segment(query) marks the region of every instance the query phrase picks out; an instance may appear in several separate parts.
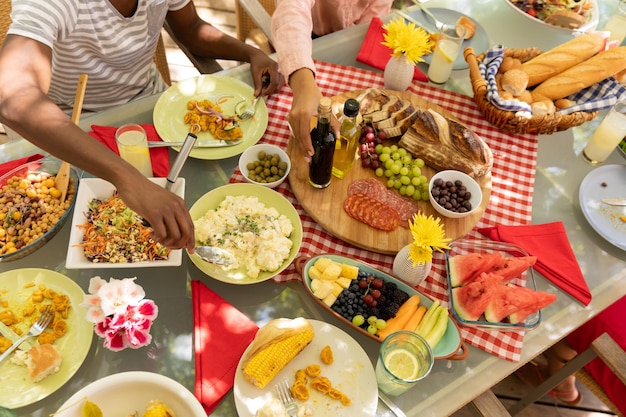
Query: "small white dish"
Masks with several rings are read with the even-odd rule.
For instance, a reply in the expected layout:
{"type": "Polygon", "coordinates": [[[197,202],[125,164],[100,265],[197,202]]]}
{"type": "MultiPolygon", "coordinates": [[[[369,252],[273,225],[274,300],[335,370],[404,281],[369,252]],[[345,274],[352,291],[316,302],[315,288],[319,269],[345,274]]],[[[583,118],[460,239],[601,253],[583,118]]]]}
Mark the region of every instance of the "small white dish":
{"type": "MultiPolygon", "coordinates": [[[[99,268],[103,269],[118,268],[135,268],[169,266],[179,266],[182,262],[182,250],[172,250],[166,260],[145,261],[130,263],[94,263],[86,258],[80,245],[83,239],[83,233],[78,226],[87,222],[86,213],[89,201],[95,198],[107,198],[113,195],[115,189],[114,185],[102,179],[96,178],[83,178],[80,182],[77,194],[75,207],[73,215],[66,262],[66,269],[90,269],[99,268]]],[[[171,191],[182,198],[184,198],[185,186],[185,178],[178,178],[176,182],[172,187],[171,191]]],[[[150,178],[151,181],[164,187],[166,183],[166,178],[150,178]]]]}
{"type": "Polygon", "coordinates": [[[432,177],[429,184],[429,199],[434,209],[440,214],[449,218],[462,218],[468,216],[474,212],[480,207],[482,200],[482,193],[480,185],[470,176],[462,172],[454,170],[445,170],[439,172],[432,177]],[[463,186],[471,193],[471,197],[469,201],[471,205],[471,210],[464,212],[457,212],[449,210],[439,204],[432,195],[432,191],[435,183],[438,179],[454,182],[458,180],[462,181],[463,186]]]}
{"type": "Polygon", "coordinates": [[[505,2],[517,12],[531,21],[536,23],[545,28],[551,29],[557,32],[565,33],[569,33],[573,35],[580,35],[578,34],[593,32],[599,24],[599,12],[597,2],[594,0],[590,0],[592,5],[586,22],[579,27],[574,29],[554,25],[544,22],[544,21],[525,12],[519,8],[510,0],[505,0],[505,2]]]}
{"type": "Polygon", "coordinates": [[[241,155],[239,159],[239,169],[247,182],[271,188],[275,188],[283,183],[289,173],[291,166],[290,158],[284,150],[277,146],[270,144],[256,144],[246,149],[241,155]],[[281,161],[287,162],[287,166],[284,174],[279,180],[267,183],[258,182],[250,179],[249,174],[248,164],[259,160],[258,156],[260,152],[265,152],[266,155],[278,155],[281,161]]]}

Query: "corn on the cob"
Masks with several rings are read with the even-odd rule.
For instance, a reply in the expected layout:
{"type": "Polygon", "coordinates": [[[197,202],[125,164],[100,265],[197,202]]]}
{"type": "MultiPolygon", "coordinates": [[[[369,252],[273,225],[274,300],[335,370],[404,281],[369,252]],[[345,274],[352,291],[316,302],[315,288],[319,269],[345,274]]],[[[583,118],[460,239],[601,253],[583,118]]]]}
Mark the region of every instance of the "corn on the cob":
{"type": "Polygon", "coordinates": [[[244,363],[243,368],[243,375],[248,381],[257,387],[262,389],[298,354],[312,341],[314,334],[312,326],[302,318],[293,320],[283,319],[275,320],[259,331],[253,345],[257,342],[257,349],[251,349],[251,353],[244,363]],[[299,324],[294,327],[284,326],[285,322],[295,322],[299,320],[304,321],[305,325],[299,324]],[[283,324],[276,326],[279,321],[283,324]]]}

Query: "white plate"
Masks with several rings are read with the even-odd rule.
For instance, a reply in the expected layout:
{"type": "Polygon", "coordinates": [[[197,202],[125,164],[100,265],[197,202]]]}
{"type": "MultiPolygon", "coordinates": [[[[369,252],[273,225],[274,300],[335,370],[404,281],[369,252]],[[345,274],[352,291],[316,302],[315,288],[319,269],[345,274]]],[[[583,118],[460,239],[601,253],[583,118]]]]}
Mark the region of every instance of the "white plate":
{"type": "MultiPolygon", "coordinates": [[[[7,360],[0,365],[0,405],[11,409],[26,406],[47,397],[65,384],[77,371],[85,359],[91,346],[93,335],[93,325],[84,319],[86,312],[80,305],[83,301],[84,291],[73,281],[64,275],[47,269],[26,268],[12,270],[0,274],[0,293],[3,299],[16,302],[20,302],[31,295],[33,291],[33,287],[25,288],[28,283],[42,284],[49,288],[67,295],[70,299],[71,305],[67,320],[68,330],[66,334],[57,340],[54,344],[62,355],[62,363],[59,371],[34,384],[27,375],[25,367],[16,365],[7,360]]],[[[36,343],[35,339],[31,339],[31,343],[36,343]]]]}
{"type": "MultiPolygon", "coordinates": [[[[225,103],[219,104],[224,114],[235,114],[235,106],[243,100],[252,101],[254,91],[252,87],[242,81],[229,77],[204,74],[177,83],[168,88],[159,98],[154,108],[153,119],[155,127],[160,137],[166,142],[179,142],[184,140],[189,130],[189,126],[182,121],[186,110],[187,102],[192,99],[200,100],[209,99],[214,99],[221,95],[233,95],[225,103]]],[[[191,151],[190,156],[201,159],[210,160],[224,159],[241,153],[250,146],[258,142],[267,128],[268,118],[267,107],[262,99],[257,103],[255,116],[251,119],[240,123],[244,138],[240,144],[221,148],[196,148],[191,151]]],[[[198,141],[210,141],[213,137],[208,131],[198,133],[198,141]]]]}
{"type": "Polygon", "coordinates": [[[198,219],[210,210],[214,210],[227,196],[254,196],[267,207],[273,207],[281,214],[285,215],[291,222],[293,229],[290,239],[293,243],[289,255],[278,270],[271,272],[261,272],[258,277],[254,279],[249,277],[244,267],[234,270],[224,270],[221,266],[204,261],[197,254],[189,255],[192,262],[207,275],[219,281],[241,285],[258,283],[270,279],[284,270],[295,258],[301,246],[303,231],[301,220],[294,206],[284,197],[274,190],[261,185],[246,183],[238,183],[225,185],[214,189],[198,199],[190,209],[190,214],[193,220],[198,219]]]}
{"type": "Polygon", "coordinates": [[[352,402],[349,406],[344,406],[337,400],[333,400],[310,388],[310,398],[306,403],[313,411],[314,417],[364,417],[376,415],[378,390],[374,369],[369,358],[361,346],[345,332],[330,324],[320,321],[308,319],[314,328],[315,336],[311,343],[282,370],[277,375],[264,389],[258,389],[245,379],[241,370],[243,360],[249,348],[247,349],[237,367],[234,384],[234,397],[236,407],[239,417],[253,417],[258,409],[272,398],[272,391],[275,384],[285,378],[293,384],[296,371],[312,364],[319,364],[322,368],[322,375],[328,377],[334,386],[346,394],[352,402]],[[320,352],[325,345],[331,346],[335,361],[330,365],[323,365],[320,360],[320,352]]]}
{"type": "MultiPolygon", "coordinates": [[[[465,16],[475,23],[476,27],[475,35],[470,40],[464,40],[461,46],[460,51],[455,61],[453,68],[454,70],[467,69],[469,66],[465,60],[463,54],[464,47],[472,46],[477,55],[487,50],[489,46],[489,41],[487,33],[477,21],[468,16],[456,11],[442,8],[427,8],[436,18],[445,23],[454,24],[460,17],[465,16]]],[[[438,33],[434,23],[426,14],[419,9],[410,12],[409,15],[414,18],[417,22],[421,23],[426,30],[434,33],[438,33]]],[[[430,64],[432,57],[432,53],[422,57],[427,64],[430,64]]]]}
{"type": "MultiPolygon", "coordinates": [[[[104,180],[97,178],[83,178],[80,182],[77,194],[75,207],[73,215],[66,261],[66,268],[70,269],[117,268],[134,268],[168,266],[179,266],[182,262],[182,250],[172,250],[167,260],[144,261],[131,263],[93,263],[86,258],[80,245],[83,239],[83,233],[78,226],[87,222],[86,214],[89,201],[95,198],[107,198],[113,195],[115,189],[114,185],[104,180]]],[[[178,178],[171,191],[183,199],[185,188],[185,178],[178,178]]],[[[150,178],[151,181],[164,187],[166,183],[166,178],[150,178]]]]}
{"type": "Polygon", "coordinates": [[[579,191],[579,202],[583,214],[589,223],[602,237],[615,246],[626,251],[626,224],[618,216],[626,216],[626,206],[610,206],[600,201],[605,198],[626,198],[626,165],[605,165],[594,169],[585,177],[581,183],[579,191]]]}
{"type": "Polygon", "coordinates": [[[111,375],[95,381],[78,391],[63,404],[56,413],[54,417],[83,417],[82,408],[86,399],[97,405],[102,411],[104,416],[126,416],[138,411],[140,416],[142,415],[147,403],[152,400],[159,400],[170,407],[177,417],[206,417],[206,413],[200,403],[188,389],[179,383],[165,376],[156,373],[137,371],[132,371],[111,375]]]}
{"type": "Polygon", "coordinates": [[[597,4],[595,0],[591,0],[592,6],[587,22],[575,30],[549,24],[540,19],[530,15],[519,8],[509,0],[504,0],[507,4],[520,14],[546,28],[554,29],[559,32],[566,33],[577,34],[591,32],[595,30],[599,22],[599,13],[597,4]]]}

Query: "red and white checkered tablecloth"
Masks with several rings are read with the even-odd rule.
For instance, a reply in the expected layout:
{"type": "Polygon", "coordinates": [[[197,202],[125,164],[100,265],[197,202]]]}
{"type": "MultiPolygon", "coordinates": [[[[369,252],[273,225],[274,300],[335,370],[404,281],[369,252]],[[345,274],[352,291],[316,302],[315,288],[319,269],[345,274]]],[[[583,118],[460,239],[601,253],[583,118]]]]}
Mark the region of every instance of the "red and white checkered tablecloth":
{"type": "MultiPolygon", "coordinates": [[[[409,91],[450,111],[462,122],[483,138],[490,147],[494,155],[494,163],[492,171],[492,190],[489,203],[483,216],[466,238],[480,238],[476,228],[505,224],[530,224],[538,137],[534,135],[509,134],[498,130],[484,120],[472,98],[414,81],[409,91]]],[[[295,197],[287,181],[275,189],[287,198],[299,213],[303,226],[303,238],[300,255],[315,256],[324,253],[333,253],[361,260],[391,275],[394,256],[376,253],[356,247],[328,234],[306,213],[295,197]]],[[[372,87],[384,88],[383,75],[379,73],[325,62],[316,62],[317,69],[316,78],[323,94],[330,97],[348,91],[360,90],[372,87]]],[[[469,344],[511,361],[519,361],[524,332],[502,332],[460,327],[462,338],[469,344]]],[[[287,119],[292,99],[291,89],[284,87],[280,92],[269,97],[266,102],[269,115],[268,127],[260,142],[273,144],[286,148],[290,135],[287,119]]],[[[418,291],[440,300],[446,306],[448,302],[447,282],[443,254],[437,253],[434,258],[432,271],[429,277],[417,287],[418,291]]],[[[285,271],[274,279],[278,282],[284,282],[301,278],[291,264],[285,271]]],[[[230,183],[245,181],[238,168],[230,179],[230,183]]]]}

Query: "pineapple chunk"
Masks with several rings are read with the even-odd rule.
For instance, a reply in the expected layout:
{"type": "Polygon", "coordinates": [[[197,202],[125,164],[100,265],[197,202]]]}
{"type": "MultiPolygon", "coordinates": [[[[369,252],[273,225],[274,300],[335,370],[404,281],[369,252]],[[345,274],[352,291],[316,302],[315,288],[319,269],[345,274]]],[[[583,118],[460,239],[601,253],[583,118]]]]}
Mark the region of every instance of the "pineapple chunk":
{"type": "Polygon", "coordinates": [[[308,272],[310,279],[321,279],[322,275],[322,272],[314,265],[308,269],[308,272]]]}
{"type": "Polygon", "coordinates": [[[338,297],[331,293],[330,292],[323,300],[323,302],[329,307],[331,307],[334,302],[335,302],[337,298],[338,297]]]}
{"type": "Polygon", "coordinates": [[[310,287],[312,292],[316,292],[320,287],[322,282],[320,279],[312,279],[310,283],[310,287]]]}
{"type": "Polygon", "coordinates": [[[358,267],[350,265],[344,264],[341,265],[342,268],[340,276],[350,279],[350,280],[355,279],[358,277],[358,273],[359,271],[358,267]]]}
{"type": "Polygon", "coordinates": [[[339,277],[341,273],[341,267],[339,264],[335,263],[331,263],[331,264],[327,266],[325,270],[323,271],[322,276],[321,278],[324,280],[328,280],[333,281],[339,278],[339,277]]]}
{"type": "Polygon", "coordinates": [[[320,272],[324,272],[327,267],[334,262],[330,258],[326,258],[322,257],[317,260],[314,264],[314,265],[320,272]]]}
{"type": "Polygon", "coordinates": [[[337,297],[338,297],[341,292],[342,292],[344,288],[342,287],[336,281],[334,282],[333,283],[333,290],[330,292],[337,297]]]}
{"type": "Polygon", "coordinates": [[[336,282],[339,285],[343,288],[348,288],[350,285],[352,280],[348,278],[344,277],[339,277],[336,282]]]}
{"type": "Polygon", "coordinates": [[[315,291],[313,293],[317,298],[322,299],[326,298],[332,292],[333,288],[333,282],[327,281],[320,281],[320,287],[315,291]]]}

